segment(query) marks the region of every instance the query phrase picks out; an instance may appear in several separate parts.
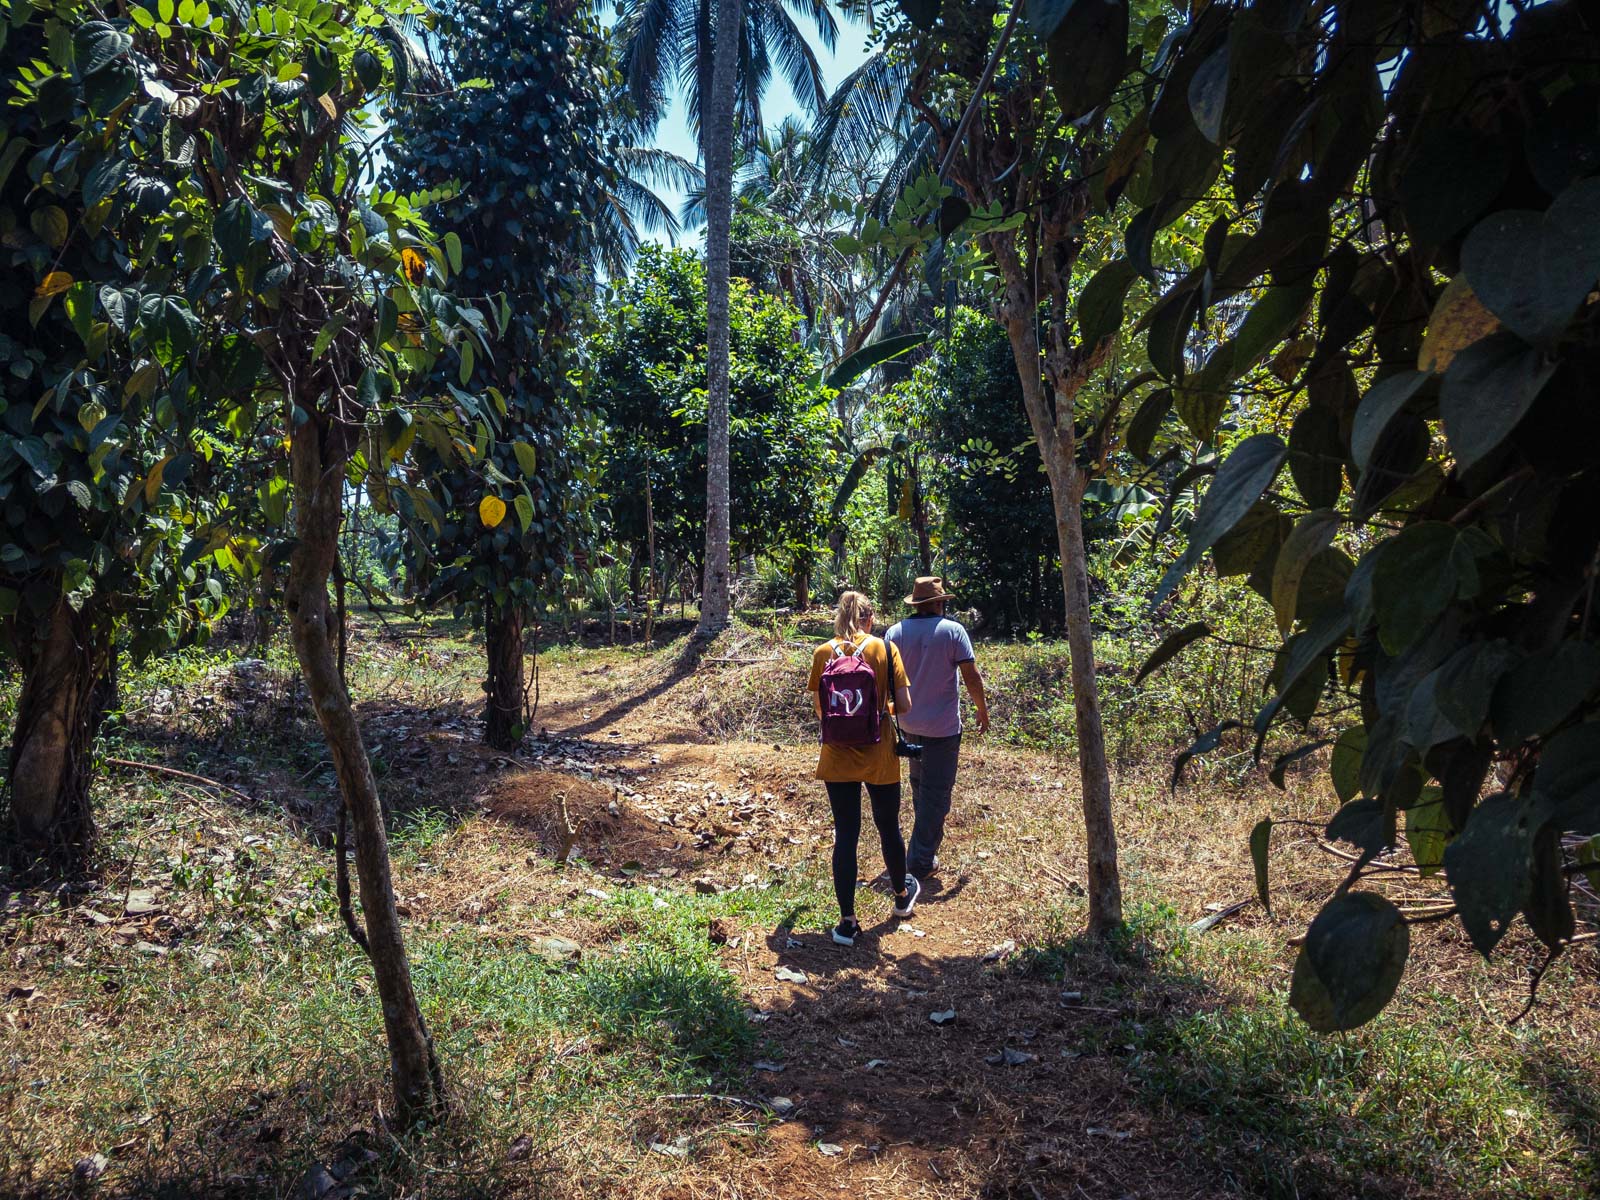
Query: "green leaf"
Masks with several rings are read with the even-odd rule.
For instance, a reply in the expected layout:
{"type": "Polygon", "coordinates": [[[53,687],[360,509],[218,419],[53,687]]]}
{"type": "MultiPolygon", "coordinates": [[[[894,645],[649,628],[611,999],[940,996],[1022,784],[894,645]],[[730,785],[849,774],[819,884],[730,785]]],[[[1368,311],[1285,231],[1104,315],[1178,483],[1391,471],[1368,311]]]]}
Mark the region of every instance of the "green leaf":
{"type": "Polygon", "coordinates": [[[1427,373],[1420,371],[1404,371],[1386,377],[1372,386],[1361,400],[1355,415],[1351,436],[1351,458],[1358,470],[1366,470],[1382,435],[1393,419],[1409,402],[1429,378],[1427,373]]]}
{"type": "Polygon", "coordinates": [[[826,386],[832,389],[840,390],[848,386],[863,374],[877,366],[896,358],[923,344],[927,339],[925,332],[883,338],[864,346],[839,361],[829,370],[825,379],[826,386]]]}
{"type": "Polygon", "coordinates": [[[1422,876],[1427,878],[1442,869],[1444,853],[1454,831],[1444,805],[1441,788],[1430,786],[1423,788],[1421,800],[1405,811],[1405,837],[1422,876]]]}
{"type": "Polygon", "coordinates": [[[1280,634],[1287,634],[1295,621],[1301,581],[1309,563],[1330,544],[1340,524],[1339,514],[1329,510],[1317,510],[1305,515],[1297,522],[1279,550],[1272,574],[1271,599],[1280,634]]]}
{"type": "Polygon", "coordinates": [[[1153,442],[1172,407],[1174,397],[1170,388],[1160,388],[1152,392],[1143,400],[1129,424],[1125,436],[1125,446],[1129,453],[1145,463],[1150,461],[1153,442]]]}
{"type": "Polygon", "coordinates": [[[1133,685],[1137,687],[1142,681],[1188,646],[1201,639],[1210,635],[1212,631],[1210,625],[1205,620],[1189,624],[1168,635],[1149,656],[1133,678],[1133,685]]]}
{"type": "Polygon", "coordinates": [[[128,170],[128,160],[109,154],[95,163],[85,174],[83,185],[83,202],[86,208],[93,208],[116,191],[126,177],[128,170]]]}
{"type": "Polygon", "coordinates": [[[1452,557],[1458,535],[1456,529],[1445,522],[1424,522],[1407,527],[1377,546],[1372,552],[1371,597],[1380,641],[1387,654],[1398,655],[1432,624],[1456,595],[1459,580],[1452,557]]]}
{"type": "Polygon", "coordinates": [[[1330,765],[1330,775],[1339,799],[1345,804],[1353,800],[1360,794],[1359,778],[1368,738],[1366,727],[1356,726],[1345,730],[1335,742],[1330,765]]]}
{"type": "Polygon", "coordinates": [[[1494,690],[1489,712],[1496,738],[1502,747],[1509,749],[1533,737],[1550,732],[1576,711],[1580,704],[1593,696],[1600,681],[1600,645],[1569,640],[1541,653],[1531,655],[1504,673],[1494,690]]]}
{"type": "Polygon", "coordinates": [[[1522,656],[1503,639],[1473,641],[1456,652],[1440,667],[1435,687],[1435,699],[1441,714],[1461,736],[1473,738],[1479,734],[1488,718],[1492,696],[1501,678],[1522,656]]]}
{"type": "Polygon", "coordinates": [[[326,351],[338,334],[348,322],[349,318],[347,314],[340,313],[333,316],[321,327],[314,341],[311,358],[313,362],[320,358],[326,351]]]}
{"type": "Polygon", "coordinates": [[[459,356],[459,366],[458,377],[461,384],[465,386],[470,382],[475,366],[475,351],[474,346],[470,338],[463,338],[458,346],[459,356]]]}
{"type": "Polygon", "coordinates": [[[1230,51],[1228,40],[1224,40],[1220,47],[1202,62],[1191,77],[1187,91],[1187,99],[1195,125],[1209,142],[1220,146],[1223,141],[1223,120],[1228,94],[1230,51]]]}
{"type": "Polygon", "coordinates": [[[1046,42],[1049,74],[1063,121],[1072,122],[1104,104],[1124,77],[1128,58],[1129,10],[1127,0],[1073,0],[1046,42]]]}
{"type": "Polygon", "coordinates": [[[1326,826],[1325,836],[1331,841],[1344,841],[1367,853],[1378,853],[1390,847],[1393,833],[1389,817],[1382,802],[1371,798],[1358,798],[1343,804],[1326,826]]]}
{"type": "Polygon", "coordinates": [[[1254,868],[1255,880],[1258,897],[1269,916],[1272,914],[1269,891],[1268,859],[1273,821],[1269,818],[1264,818],[1253,827],[1249,837],[1249,846],[1254,868]]]}
{"type": "Polygon", "coordinates": [[[529,480],[536,479],[538,475],[537,469],[538,465],[536,451],[534,446],[524,441],[518,441],[513,443],[512,449],[522,475],[529,480]]]}
{"type": "Polygon", "coordinates": [[[133,39],[131,35],[116,28],[106,21],[93,20],[85,23],[76,30],[73,37],[75,60],[80,74],[86,77],[94,74],[128,53],[133,48],[133,39]]]}
{"type": "Polygon", "coordinates": [[[446,233],[443,238],[443,244],[452,273],[458,275],[463,269],[463,251],[461,239],[454,231],[446,233]]]}
{"type": "Polygon", "coordinates": [[[1324,739],[1303,745],[1277,756],[1269,773],[1269,780],[1280,790],[1286,790],[1286,774],[1287,768],[1332,744],[1332,739],[1324,739]]]}
{"type": "Polygon", "coordinates": [[[1379,1014],[1393,996],[1402,977],[1409,952],[1409,929],[1395,904],[1372,892],[1352,892],[1338,895],[1326,905],[1310,925],[1293,972],[1289,1004],[1313,1030],[1326,1033],[1355,1029],[1379,1014]]]}
{"type": "Polygon", "coordinates": [[[1243,728],[1243,723],[1235,719],[1229,719],[1221,722],[1218,726],[1197,738],[1189,747],[1175,756],[1171,784],[1171,788],[1175,791],[1182,779],[1182,773],[1188,762],[1195,757],[1211,752],[1220,746],[1223,736],[1231,731],[1243,728]]]}
{"type": "Polygon", "coordinates": [[[59,248],[65,243],[70,231],[69,219],[64,209],[56,205],[48,205],[34,210],[30,215],[30,224],[34,233],[43,240],[53,249],[59,248]]]}
{"type": "Polygon", "coordinates": [[[1473,809],[1465,827],[1445,850],[1443,860],[1445,873],[1464,928],[1479,952],[1487,958],[1506,933],[1512,920],[1527,900],[1532,879],[1534,834],[1543,825],[1549,809],[1542,801],[1526,802],[1503,792],[1485,800],[1473,809]]]}
{"type": "Polygon", "coordinates": [[[514,498],[513,505],[518,517],[521,529],[525,533],[529,532],[535,521],[535,512],[531,498],[526,494],[519,494],[514,498]]]}
{"type": "Polygon", "coordinates": [[[1461,250],[1462,269],[1478,298],[1515,333],[1534,345],[1551,345],[1559,338],[1600,275],[1600,178],[1589,178],[1572,185],[1559,196],[1543,214],[1519,210],[1500,210],[1479,221],[1467,238],[1461,250]]]}
{"type": "Polygon", "coordinates": [[[289,502],[289,488],[287,479],[280,477],[273,477],[259,487],[257,493],[258,504],[269,525],[275,527],[281,525],[287,517],[289,502]]]}
{"type": "Polygon", "coordinates": [[[1275,434],[1257,434],[1241,442],[1222,465],[1202,502],[1184,554],[1167,572],[1151,603],[1152,608],[1158,607],[1203,554],[1242,517],[1270,486],[1287,456],[1287,447],[1275,434]]]}
{"type": "Polygon", "coordinates": [[[1440,414],[1459,471],[1466,471],[1495,451],[1526,415],[1556,369],[1556,363],[1512,334],[1498,333],[1465,348],[1456,355],[1445,373],[1440,394],[1440,414]]]}
{"type": "Polygon", "coordinates": [[[1137,274],[1126,260],[1118,259],[1104,266],[1085,285],[1078,302],[1079,339],[1086,349],[1093,348],[1120,331],[1123,321],[1125,296],[1137,274]]]}
{"type": "Polygon", "coordinates": [[[1292,478],[1307,504],[1316,508],[1331,508],[1336,504],[1343,488],[1345,452],[1338,415],[1325,406],[1314,403],[1303,409],[1291,427],[1288,464],[1292,478]]]}

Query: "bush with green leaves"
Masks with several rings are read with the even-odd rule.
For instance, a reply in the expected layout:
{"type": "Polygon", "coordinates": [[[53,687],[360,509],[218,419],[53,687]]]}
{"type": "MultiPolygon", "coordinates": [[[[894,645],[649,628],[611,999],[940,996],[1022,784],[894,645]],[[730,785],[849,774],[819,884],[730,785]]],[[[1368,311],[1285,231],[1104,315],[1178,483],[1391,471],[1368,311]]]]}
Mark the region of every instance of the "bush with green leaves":
{"type": "Polygon", "coordinates": [[[429,216],[453,256],[459,289],[503,310],[501,325],[480,357],[469,339],[438,387],[472,396],[486,420],[465,458],[439,426],[425,426],[412,448],[417,487],[373,492],[407,518],[410,534],[404,545],[411,562],[426,565],[426,601],[482,608],[488,657],[485,741],[502,750],[518,745],[526,728],[522,632],[531,607],[555,594],[590,540],[592,421],[576,381],[582,369],[583,329],[592,300],[593,198],[615,178],[615,125],[606,112],[611,73],[599,29],[591,19],[544,0],[455,0],[435,7],[442,69],[461,88],[448,105],[404,105],[395,114],[391,174],[402,187],[420,187],[438,179],[460,179],[463,189],[438,203],[429,216]]]}
{"type": "MultiPolygon", "coordinates": [[[[647,246],[605,313],[591,341],[593,402],[604,420],[602,485],[610,536],[635,556],[642,555],[647,539],[645,480],[649,481],[657,554],[699,564],[705,541],[705,284],[703,263],[690,253],[647,246]]],[[[784,301],[736,280],[732,288],[732,390],[730,412],[732,538],[738,555],[774,554],[807,567],[824,532],[825,503],[837,456],[829,392],[817,379],[818,364],[800,341],[800,315],[784,301]]]]}
{"type": "MultiPolygon", "coordinates": [[[[1219,575],[1242,577],[1273,606],[1283,641],[1267,679],[1269,699],[1241,731],[1262,749],[1303,728],[1280,763],[1333,741],[1332,780],[1344,803],[1325,833],[1357,848],[1357,861],[1310,927],[1295,970],[1290,1002],[1318,1030],[1351,1029],[1387,1005],[1406,966],[1410,921],[1384,896],[1357,886],[1403,836],[1424,875],[1443,871],[1466,935],[1488,956],[1520,915],[1554,960],[1576,936],[1571,883],[1592,864],[1600,820],[1600,639],[1594,600],[1600,545],[1600,462],[1593,453],[1593,386],[1600,367],[1600,26],[1582,5],[1378,4],[1336,0],[1320,6],[1212,4],[1177,34],[1136,124],[1144,132],[1127,168],[1174,180],[1126,220],[1130,266],[1152,276],[1151,237],[1218,172],[1233,196],[1213,205],[1201,263],[1168,277],[1149,337],[1205,354],[1165,358],[1171,400],[1198,442],[1233,442],[1206,489],[1185,551],[1160,586],[1158,602],[1208,553],[1219,575]],[[1229,297],[1248,300],[1248,315],[1218,344],[1203,334],[1208,314],[1229,297]],[[1282,414],[1279,430],[1238,438],[1226,425],[1266,401],[1282,414]]],[[[1264,820],[1250,839],[1265,902],[1271,822],[1264,820]]],[[[1157,655],[1163,659],[1209,632],[1201,622],[1176,632],[1157,655]]]]}

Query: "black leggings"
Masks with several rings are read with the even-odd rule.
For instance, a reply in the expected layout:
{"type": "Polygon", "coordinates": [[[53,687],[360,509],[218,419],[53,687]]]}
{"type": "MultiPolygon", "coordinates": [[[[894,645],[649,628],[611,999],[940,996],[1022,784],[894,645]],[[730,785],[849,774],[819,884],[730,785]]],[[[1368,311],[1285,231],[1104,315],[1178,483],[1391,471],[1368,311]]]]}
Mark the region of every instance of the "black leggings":
{"type": "MultiPolygon", "coordinates": [[[[835,826],[832,868],[835,889],[842,917],[853,918],[858,867],[857,848],[861,830],[861,784],[856,782],[827,782],[826,786],[835,826]]],[[[903,890],[906,871],[906,850],[899,824],[901,783],[866,785],[871,801],[873,821],[878,830],[884,860],[894,891],[903,890]]]]}

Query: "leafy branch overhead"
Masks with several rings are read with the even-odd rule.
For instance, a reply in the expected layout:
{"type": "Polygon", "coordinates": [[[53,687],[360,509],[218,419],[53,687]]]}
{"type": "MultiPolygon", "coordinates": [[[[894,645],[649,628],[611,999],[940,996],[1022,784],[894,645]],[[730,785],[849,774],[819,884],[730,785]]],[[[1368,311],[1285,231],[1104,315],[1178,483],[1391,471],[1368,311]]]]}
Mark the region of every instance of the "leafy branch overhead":
{"type": "MultiPolygon", "coordinates": [[[[1205,494],[1187,548],[1155,596],[1159,603],[1208,552],[1219,575],[1239,575],[1272,606],[1284,639],[1254,723],[1257,755],[1284,722],[1329,727],[1334,782],[1345,804],[1326,831],[1361,851],[1346,880],[1307,931],[1290,997],[1316,1029],[1345,1029],[1372,1019],[1392,997],[1408,955],[1407,917],[1355,884],[1404,834],[1421,872],[1444,871],[1461,925],[1487,956],[1519,915],[1555,956],[1576,933],[1564,838],[1600,835],[1600,634],[1593,605],[1600,536],[1592,383],[1600,372],[1600,179],[1592,146],[1599,33],[1574,3],[1518,8],[1334,2],[1314,10],[1210,5],[1177,33],[1137,124],[1149,132],[1139,157],[1158,183],[1124,219],[1128,269],[1157,279],[1152,237],[1216,182],[1233,195],[1206,230],[1199,264],[1169,274],[1149,329],[1150,355],[1196,441],[1231,447],[1205,494]],[[1234,435],[1236,415],[1257,391],[1276,393],[1289,434],[1234,435]],[[1232,334],[1201,358],[1202,329],[1230,302],[1232,334]]],[[[1152,671],[1200,635],[1192,625],[1166,641],[1145,669],[1152,671]]],[[[1265,901],[1269,823],[1250,839],[1265,901]]],[[[1281,757],[1281,768],[1327,744],[1319,740],[1281,757]]]]}

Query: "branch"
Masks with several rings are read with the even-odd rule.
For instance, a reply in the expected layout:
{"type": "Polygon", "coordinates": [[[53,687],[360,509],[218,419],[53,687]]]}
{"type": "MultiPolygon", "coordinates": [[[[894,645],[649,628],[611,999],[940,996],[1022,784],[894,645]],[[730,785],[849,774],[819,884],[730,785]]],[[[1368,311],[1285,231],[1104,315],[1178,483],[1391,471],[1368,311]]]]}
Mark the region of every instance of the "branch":
{"type": "Polygon", "coordinates": [[[253,797],[234,787],[209,778],[162,765],[108,757],[105,761],[108,765],[147,771],[175,777],[206,786],[237,796],[253,805],[257,803],[253,797]]]}

